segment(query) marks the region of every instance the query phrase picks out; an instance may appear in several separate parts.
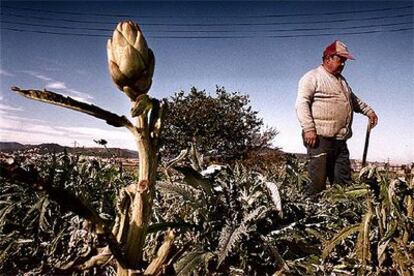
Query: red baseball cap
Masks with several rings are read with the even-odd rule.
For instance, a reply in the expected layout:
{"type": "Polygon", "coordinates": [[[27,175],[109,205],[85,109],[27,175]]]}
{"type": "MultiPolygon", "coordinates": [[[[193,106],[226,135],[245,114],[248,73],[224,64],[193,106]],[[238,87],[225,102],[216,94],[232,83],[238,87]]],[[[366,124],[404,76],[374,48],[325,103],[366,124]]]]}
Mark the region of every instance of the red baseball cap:
{"type": "Polygon", "coordinates": [[[355,60],[355,59],[351,53],[349,53],[347,46],[342,42],[338,40],[335,40],[334,42],[326,47],[323,53],[323,55],[324,57],[334,55],[338,55],[342,57],[344,57],[348,59],[355,60]]]}

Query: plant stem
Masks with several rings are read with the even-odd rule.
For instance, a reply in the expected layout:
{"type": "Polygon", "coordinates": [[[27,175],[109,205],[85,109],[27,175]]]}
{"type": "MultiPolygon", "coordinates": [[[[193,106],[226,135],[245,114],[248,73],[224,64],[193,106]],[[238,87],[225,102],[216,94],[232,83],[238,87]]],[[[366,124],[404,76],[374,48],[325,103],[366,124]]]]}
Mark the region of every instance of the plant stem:
{"type": "MultiPolygon", "coordinates": [[[[151,217],[153,195],[155,187],[156,173],[158,163],[157,160],[157,149],[152,146],[149,128],[147,123],[147,118],[146,114],[142,114],[137,118],[136,127],[139,130],[135,136],[139,157],[139,181],[135,184],[133,196],[133,200],[131,206],[131,214],[125,246],[128,263],[135,268],[140,268],[142,265],[142,259],[147,227],[151,217]]],[[[118,275],[128,275],[128,271],[118,266],[118,275]]]]}

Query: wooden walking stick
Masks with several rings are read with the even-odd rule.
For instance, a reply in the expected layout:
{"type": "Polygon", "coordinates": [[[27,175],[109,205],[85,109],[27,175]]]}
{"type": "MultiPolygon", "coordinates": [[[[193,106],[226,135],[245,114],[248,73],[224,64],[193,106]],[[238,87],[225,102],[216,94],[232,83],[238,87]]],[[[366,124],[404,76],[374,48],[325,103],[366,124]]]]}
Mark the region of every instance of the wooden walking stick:
{"type": "Polygon", "coordinates": [[[362,162],[362,166],[363,168],[366,164],[366,159],[368,150],[370,134],[371,128],[371,123],[369,119],[368,122],[366,133],[364,149],[363,153],[362,162]]]}

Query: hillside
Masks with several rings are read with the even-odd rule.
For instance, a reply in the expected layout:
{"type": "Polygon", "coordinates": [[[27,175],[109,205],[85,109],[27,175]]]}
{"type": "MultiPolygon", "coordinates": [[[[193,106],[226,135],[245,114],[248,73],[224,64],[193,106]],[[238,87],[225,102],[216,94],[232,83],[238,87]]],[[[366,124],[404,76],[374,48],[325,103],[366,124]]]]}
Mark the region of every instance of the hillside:
{"type": "Polygon", "coordinates": [[[5,152],[9,153],[19,151],[34,151],[40,154],[53,153],[58,153],[62,152],[66,149],[68,153],[102,157],[104,158],[111,157],[111,153],[112,154],[118,157],[127,158],[137,158],[137,152],[132,150],[116,148],[110,148],[106,149],[102,147],[65,147],[58,144],[51,143],[35,145],[27,145],[14,142],[0,142],[0,152],[5,152]]]}

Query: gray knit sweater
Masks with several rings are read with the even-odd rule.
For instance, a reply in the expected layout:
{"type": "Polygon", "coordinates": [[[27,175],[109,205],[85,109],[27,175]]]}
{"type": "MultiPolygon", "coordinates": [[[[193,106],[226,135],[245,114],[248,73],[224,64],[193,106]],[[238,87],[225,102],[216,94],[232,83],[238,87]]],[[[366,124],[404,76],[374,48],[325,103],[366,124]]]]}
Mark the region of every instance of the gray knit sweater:
{"type": "Polygon", "coordinates": [[[351,127],[353,118],[353,111],[367,115],[374,111],[354,94],[345,79],[342,75],[336,76],[330,73],[321,65],[320,66],[308,72],[300,79],[298,89],[298,94],[296,102],[296,112],[303,131],[316,130],[316,133],[324,137],[331,137],[340,140],[349,139],[352,135],[351,127]]]}

